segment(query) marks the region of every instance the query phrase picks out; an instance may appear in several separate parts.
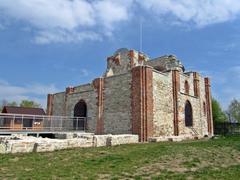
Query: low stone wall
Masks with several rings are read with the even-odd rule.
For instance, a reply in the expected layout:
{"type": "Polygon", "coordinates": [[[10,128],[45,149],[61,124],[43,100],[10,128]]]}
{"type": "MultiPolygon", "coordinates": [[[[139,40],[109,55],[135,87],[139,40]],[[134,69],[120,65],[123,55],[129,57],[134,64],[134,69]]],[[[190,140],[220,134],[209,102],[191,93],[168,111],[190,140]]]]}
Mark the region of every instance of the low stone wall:
{"type": "Polygon", "coordinates": [[[113,146],[125,144],[132,144],[137,143],[139,142],[139,138],[138,135],[129,135],[125,134],[121,135],[114,135],[108,134],[110,135],[95,135],[94,138],[94,146],[96,147],[109,146],[113,146]]]}
{"type": "Polygon", "coordinates": [[[70,133],[68,134],[60,133],[55,136],[60,139],[38,138],[29,136],[19,135],[8,136],[4,137],[0,137],[0,154],[14,153],[18,153],[41,152],[48,152],[65,149],[81,147],[93,147],[114,146],[123,144],[138,143],[138,135],[98,135],[83,133],[70,133]]]}
{"type": "Polygon", "coordinates": [[[175,142],[180,142],[186,140],[200,139],[204,138],[200,136],[184,135],[180,135],[178,136],[165,136],[155,137],[151,137],[147,140],[150,142],[164,142],[168,141],[175,142]]]}

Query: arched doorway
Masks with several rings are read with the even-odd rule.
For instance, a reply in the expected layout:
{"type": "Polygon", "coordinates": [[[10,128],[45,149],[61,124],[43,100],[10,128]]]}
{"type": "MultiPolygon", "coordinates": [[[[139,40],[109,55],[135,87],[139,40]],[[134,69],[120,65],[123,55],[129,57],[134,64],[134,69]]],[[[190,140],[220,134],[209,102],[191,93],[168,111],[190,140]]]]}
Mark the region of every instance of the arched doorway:
{"type": "Polygon", "coordinates": [[[189,127],[193,126],[193,120],[192,107],[190,102],[188,101],[186,101],[185,108],[185,126],[189,127]]]}
{"type": "Polygon", "coordinates": [[[81,100],[75,105],[74,110],[74,117],[75,117],[73,122],[73,126],[75,130],[84,130],[85,128],[87,113],[87,106],[84,100],[81,100]]]}

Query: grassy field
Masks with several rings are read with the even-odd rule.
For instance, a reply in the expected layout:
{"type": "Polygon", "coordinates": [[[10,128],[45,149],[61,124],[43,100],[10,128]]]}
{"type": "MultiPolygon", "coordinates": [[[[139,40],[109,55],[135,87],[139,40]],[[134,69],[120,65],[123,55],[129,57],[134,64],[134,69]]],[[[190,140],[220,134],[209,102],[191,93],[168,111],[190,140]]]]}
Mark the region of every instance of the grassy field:
{"type": "Polygon", "coordinates": [[[124,145],[116,147],[92,148],[66,150],[49,153],[38,153],[10,155],[0,155],[0,179],[85,179],[240,179],[240,137],[227,137],[214,140],[189,141],[178,143],[158,143],[131,145],[124,145]]]}

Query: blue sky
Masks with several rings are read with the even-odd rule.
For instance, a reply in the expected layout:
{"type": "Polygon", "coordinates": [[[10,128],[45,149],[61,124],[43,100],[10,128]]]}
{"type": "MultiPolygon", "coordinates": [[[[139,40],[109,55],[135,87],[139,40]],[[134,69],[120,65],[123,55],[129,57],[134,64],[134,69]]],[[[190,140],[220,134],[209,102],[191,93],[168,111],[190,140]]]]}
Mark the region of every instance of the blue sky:
{"type": "Polygon", "coordinates": [[[140,21],[143,25],[143,51],[152,58],[168,54],[174,54],[180,59],[187,69],[201,72],[205,76],[209,76],[212,81],[213,96],[217,98],[225,109],[233,98],[240,98],[239,90],[240,86],[240,0],[97,0],[57,0],[53,1],[45,0],[0,0],[0,59],[1,64],[0,79],[0,99],[19,102],[23,99],[35,100],[46,106],[46,94],[62,91],[68,86],[73,86],[88,82],[104,73],[106,66],[106,58],[111,55],[119,48],[123,47],[139,50],[140,32],[140,21]]]}

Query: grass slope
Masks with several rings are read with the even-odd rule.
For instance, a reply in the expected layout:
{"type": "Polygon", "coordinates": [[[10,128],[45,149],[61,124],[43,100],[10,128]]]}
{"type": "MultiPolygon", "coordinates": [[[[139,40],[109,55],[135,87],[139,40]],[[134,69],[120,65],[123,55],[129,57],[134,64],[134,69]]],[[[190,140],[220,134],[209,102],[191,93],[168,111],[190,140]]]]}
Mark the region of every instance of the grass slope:
{"type": "Polygon", "coordinates": [[[0,179],[85,179],[240,179],[240,137],[227,137],[215,140],[203,141],[192,141],[177,143],[157,143],[147,144],[125,145],[114,147],[92,148],[66,150],[47,153],[39,153],[8,155],[0,155],[0,179]]]}

